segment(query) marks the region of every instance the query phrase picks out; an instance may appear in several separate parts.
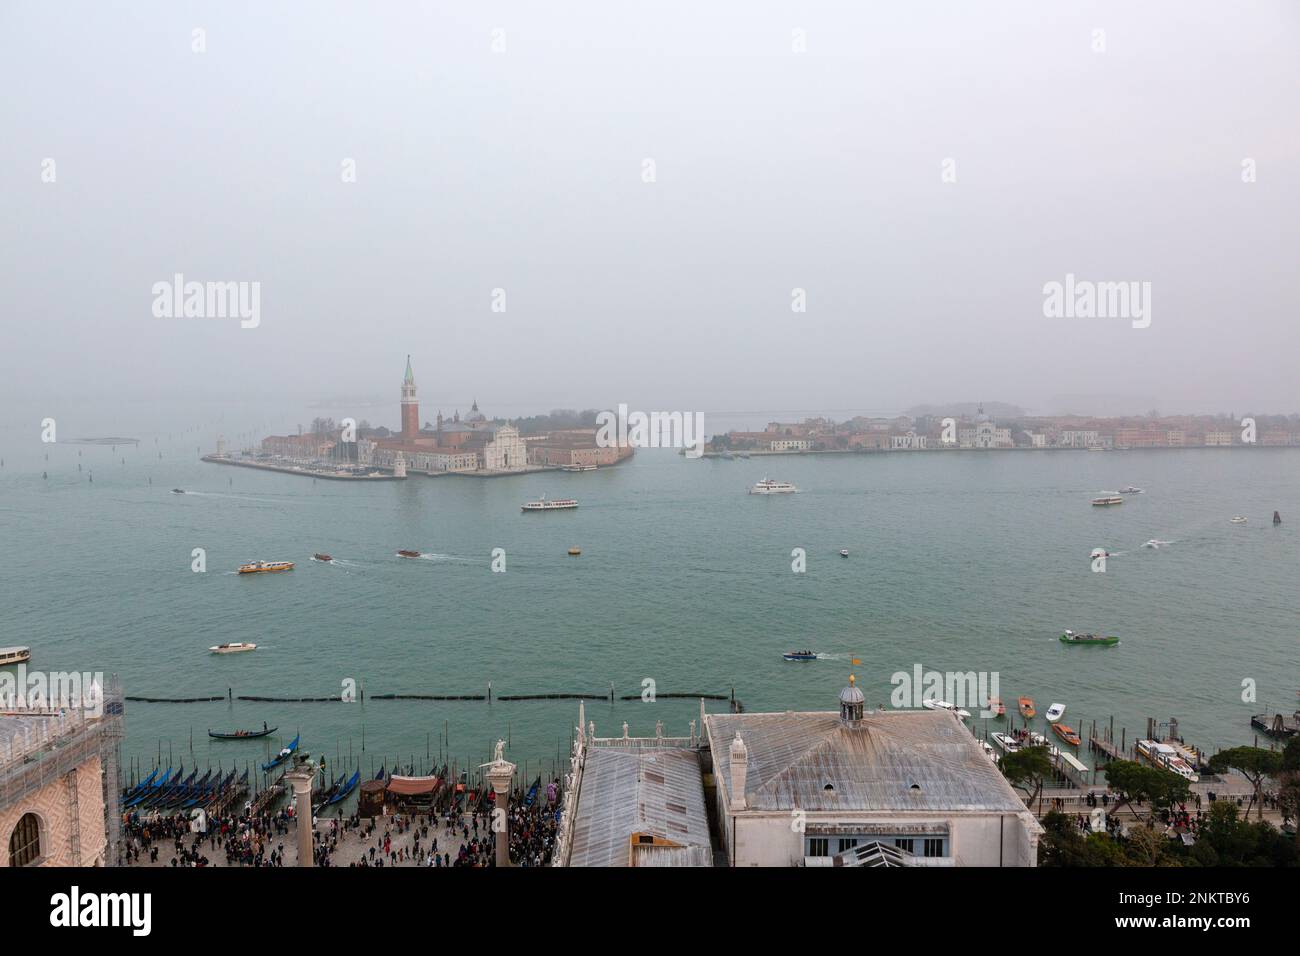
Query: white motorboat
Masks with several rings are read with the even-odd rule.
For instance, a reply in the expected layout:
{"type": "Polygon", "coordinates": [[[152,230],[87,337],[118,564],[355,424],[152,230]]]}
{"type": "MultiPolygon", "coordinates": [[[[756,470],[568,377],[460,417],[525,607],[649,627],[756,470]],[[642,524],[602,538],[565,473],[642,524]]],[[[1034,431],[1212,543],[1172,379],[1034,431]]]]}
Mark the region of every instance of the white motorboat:
{"type": "Polygon", "coordinates": [[[1053,722],[1058,720],[1064,715],[1066,708],[1065,704],[1057,703],[1052,703],[1045,714],[1046,721],[1053,722]]]}
{"type": "Polygon", "coordinates": [[[986,755],[991,761],[996,762],[998,757],[997,753],[993,746],[986,741],[982,740],[977,741],[977,742],[986,755]]]}
{"type": "Polygon", "coordinates": [[[794,493],[798,489],[791,483],[767,478],[763,478],[750,489],[749,493],[762,495],[794,493]]]}
{"type": "Polygon", "coordinates": [[[258,644],[247,642],[235,642],[216,645],[209,648],[210,652],[216,654],[226,654],[246,652],[256,650],[258,644]]]}
{"type": "Polygon", "coordinates": [[[1118,490],[1120,494],[1139,494],[1143,493],[1143,489],[1130,485],[1118,490]]]}
{"type": "Polygon", "coordinates": [[[1247,518],[1243,516],[1237,515],[1230,519],[1231,523],[1238,524],[1242,524],[1247,523],[1247,518]]]}
{"type": "Polygon", "coordinates": [[[954,704],[942,700],[932,699],[927,699],[922,701],[922,706],[928,709],[935,710],[946,710],[955,714],[962,720],[969,719],[971,715],[968,711],[959,708],[954,704]]]}
{"type": "Polygon", "coordinates": [[[1020,743],[1013,737],[1009,734],[1002,732],[994,732],[990,736],[994,743],[1006,753],[1009,754],[1017,752],[1021,747],[1020,743]]]}

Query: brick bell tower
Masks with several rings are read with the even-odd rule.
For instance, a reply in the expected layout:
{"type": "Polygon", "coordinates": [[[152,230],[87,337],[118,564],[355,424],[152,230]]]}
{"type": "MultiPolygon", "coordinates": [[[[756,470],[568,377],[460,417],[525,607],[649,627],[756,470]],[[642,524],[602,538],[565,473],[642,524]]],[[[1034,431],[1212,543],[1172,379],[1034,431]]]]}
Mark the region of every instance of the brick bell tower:
{"type": "Polygon", "coordinates": [[[405,374],[401,388],[401,434],[404,439],[413,439],[419,434],[419,408],[416,396],[416,386],[408,353],[405,374]]]}

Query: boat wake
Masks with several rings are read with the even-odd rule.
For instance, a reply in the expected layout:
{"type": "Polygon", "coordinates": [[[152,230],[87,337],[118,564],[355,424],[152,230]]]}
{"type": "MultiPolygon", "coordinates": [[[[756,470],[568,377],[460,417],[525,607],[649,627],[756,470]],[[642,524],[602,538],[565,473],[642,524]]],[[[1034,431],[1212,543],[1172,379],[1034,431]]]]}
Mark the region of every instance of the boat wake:
{"type": "Polygon", "coordinates": [[[454,563],[475,564],[482,563],[473,559],[452,555],[436,553],[421,553],[418,560],[424,560],[436,563],[454,563]]]}
{"type": "Polygon", "coordinates": [[[271,499],[247,495],[224,493],[217,493],[187,490],[181,493],[186,496],[195,497],[205,497],[264,503],[277,504],[283,503],[283,499],[271,499]]]}
{"type": "Polygon", "coordinates": [[[1143,548],[1155,550],[1176,543],[1170,540],[1150,539],[1142,545],[1143,548]]]}

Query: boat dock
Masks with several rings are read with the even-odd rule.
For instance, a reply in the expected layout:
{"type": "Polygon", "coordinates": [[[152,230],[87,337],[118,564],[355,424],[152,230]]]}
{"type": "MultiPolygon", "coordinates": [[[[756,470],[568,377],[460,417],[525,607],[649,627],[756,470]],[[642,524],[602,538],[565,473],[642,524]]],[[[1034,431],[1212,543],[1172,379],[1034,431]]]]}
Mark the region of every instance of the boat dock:
{"type": "Polygon", "coordinates": [[[292,475],[330,480],[367,482],[405,480],[406,476],[374,471],[364,474],[358,474],[341,472],[337,469],[320,468],[309,466],[281,464],[259,461],[252,459],[213,454],[202,456],[201,460],[210,463],[249,468],[292,475]]]}
{"type": "Polygon", "coordinates": [[[1300,710],[1290,715],[1278,713],[1255,715],[1251,717],[1251,724],[1257,731],[1277,740],[1287,740],[1300,733],[1300,710]]]}

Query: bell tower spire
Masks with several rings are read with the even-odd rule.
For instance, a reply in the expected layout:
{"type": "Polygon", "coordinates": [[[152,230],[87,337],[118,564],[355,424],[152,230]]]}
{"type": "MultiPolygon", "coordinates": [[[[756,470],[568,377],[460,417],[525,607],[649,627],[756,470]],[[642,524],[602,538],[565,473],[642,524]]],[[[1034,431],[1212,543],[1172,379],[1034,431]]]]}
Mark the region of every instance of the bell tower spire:
{"type": "Polygon", "coordinates": [[[419,434],[419,408],[416,393],[416,386],[409,354],[408,354],[404,378],[401,387],[401,410],[402,438],[407,439],[413,439],[419,434]]]}

